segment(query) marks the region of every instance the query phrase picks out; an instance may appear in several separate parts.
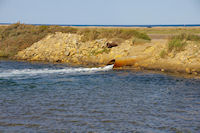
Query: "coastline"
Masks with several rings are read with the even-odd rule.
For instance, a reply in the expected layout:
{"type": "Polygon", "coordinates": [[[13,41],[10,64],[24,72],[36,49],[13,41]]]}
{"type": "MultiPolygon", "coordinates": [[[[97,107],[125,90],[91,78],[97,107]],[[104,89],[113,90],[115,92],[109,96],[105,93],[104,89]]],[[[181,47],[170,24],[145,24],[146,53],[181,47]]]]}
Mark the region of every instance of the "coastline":
{"type": "MultiPolygon", "coordinates": [[[[162,49],[166,49],[167,41],[166,39],[152,39],[150,43],[132,45],[130,40],[127,40],[119,46],[108,49],[106,49],[110,51],[108,53],[104,53],[103,51],[105,47],[104,45],[107,40],[97,40],[81,44],[75,37],[71,37],[71,34],[56,33],[52,39],[48,39],[52,37],[48,36],[40,41],[23,51],[19,52],[16,58],[19,59],[34,61],[40,60],[50,62],[60,62],[78,65],[93,66],[103,66],[109,63],[110,61],[115,60],[113,63],[115,68],[122,68],[127,66],[135,68],[137,70],[150,70],[166,72],[185,73],[195,75],[199,75],[200,69],[199,59],[198,54],[196,57],[192,57],[192,53],[186,50],[176,53],[171,52],[166,58],[160,58],[160,52],[162,49]],[[63,35],[65,36],[70,36],[68,44],[63,43],[65,42],[55,43],[58,41],[53,39],[63,35]],[[71,47],[68,51],[63,51],[64,47],[67,47],[70,43],[71,47]],[[79,47],[78,48],[77,44],[82,46],[79,47]],[[91,53],[95,53],[91,55],[91,53]],[[77,40],[74,42],[72,41],[77,40]]],[[[189,47],[188,45],[185,49],[189,49],[197,47],[199,48],[199,46],[191,43],[189,47]]],[[[78,36],[74,34],[73,36],[78,36]]]]}
{"type": "MultiPolygon", "coordinates": [[[[16,51],[17,52],[8,58],[17,60],[34,61],[39,61],[61,63],[66,63],[75,66],[81,66],[79,65],[88,66],[104,66],[110,63],[114,63],[114,69],[132,69],[140,71],[145,70],[158,71],[166,73],[170,72],[171,73],[190,74],[188,75],[199,76],[200,74],[200,41],[183,40],[187,45],[183,47],[183,49],[179,51],[173,50],[169,51],[168,45],[171,38],[180,34],[185,33],[189,34],[194,33],[196,38],[198,38],[200,31],[200,27],[155,27],[151,28],[137,27],[111,27],[78,27],[75,33],[71,27],[65,27],[70,29],[70,31],[66,33],[61,32],[49,33],[38,39],[31,44],[16,51]],[[126,38],[130,33],[134,35],[132,36],[139,35],[141,31],[143,37],[146,33],[151,39],[149,41],[139,37],[142,36],[126,38]],[[105,37],[110,34],[117,34],[107,38],[105,37]],[[119,34],[124,37],[115,36],[119,34]],[[82,34],[77,33],[81,30],[82,34]],[[98,35],[102,38],[96,37],[98,35]],[[104,35],[104,37],[100,36],[104,35]]],[[[44,31],[50,27],[46,27],[39,26],[39,28],[45,28],[44,31]]],[[[17,26],[25,27],[24,25],[18,24],[17,26]]],[[[35,28],[36,26],[32,26],[35,28]]]]}

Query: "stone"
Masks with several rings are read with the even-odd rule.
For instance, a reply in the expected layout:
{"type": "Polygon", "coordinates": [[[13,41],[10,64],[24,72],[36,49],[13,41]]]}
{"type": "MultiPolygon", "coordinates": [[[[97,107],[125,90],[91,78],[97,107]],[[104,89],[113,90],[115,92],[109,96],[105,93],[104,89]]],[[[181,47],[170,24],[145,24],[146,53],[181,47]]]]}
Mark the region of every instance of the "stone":
{"type": "Polygon", "coordinates": [[[106,43],[107,48],[117,47],[119,45],[115,43],[108,43],[110,42],[106,43]]]}

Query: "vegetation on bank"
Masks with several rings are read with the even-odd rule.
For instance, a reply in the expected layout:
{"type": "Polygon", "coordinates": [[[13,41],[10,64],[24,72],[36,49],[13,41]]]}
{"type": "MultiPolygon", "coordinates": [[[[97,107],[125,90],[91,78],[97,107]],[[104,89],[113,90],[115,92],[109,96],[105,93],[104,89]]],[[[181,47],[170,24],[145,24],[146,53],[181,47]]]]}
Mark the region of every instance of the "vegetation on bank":
{"type": "Polygon", "coordinates": [[[98,39],[105,38],[109,39],[116,38],[124,39],[125,40],[133,38],[133,37],[146,40],[151,40],[151,39],[147,34],[138,32],[138,31],[131,29],[121,29],[115,28],[111,29],[95,28],[97,29],[91,28],[85,28],[83,29],[79,29],[78,33],[84,35],[83,41],[93,40],[98,39]]]}
{"type": "Polygon", "coordinates": [[[163,58],[164,58],[167,54],[166,50],[163,49],[160,53],[160,57],[163,58]]]}
{"type": "Polygon", "coordinates": [[[70,27],[54,26],[47,26],[43,25],[39,26],[20,24],[21,23],[17,23],[7,26],[0,26],[0,56],[10,57],[16,54],[17,52],[22,50],[30,46],[34,43],[40,40],[50,33],[60,32],[65,33],[74,33],[84,35],[84,36],[81,41],[89,41],[97,39],[105,38],[110,39],[112,40],[113,38],[119,43],[123,42],[123,41],[128,39],[135,38],[135,42],[139,41],[144,40],[150,41],[151,40],[149,36],[147,34],[139,32],[133,29],[124,29],[112,28],[108,29],[104,28],[74,28],[70,27]]]}
{"type": "MultiPolygon", "coordinates": [[[[179,34],[200,34],[200,28],[198,27],[156,27],[152,28],[137,28],[137,32],[138,31],[143,33],[152,34],[165,34],[163,35],[168,34],[176,35],[179,34]]],[[[135,29],[136,29],[136,28],[132,28],[135,29]]]]}
{"type": "MultiPolygon", "coordinates": [[[[51,26],[47,26],[43,25],[39,26],[20,24],[21,23],[18,23],[7,26],[0,26],[0,56],[11,57],[17,53],[17,52],[22,50],[30,46],[34,43],[40,40],[50,33],[60,32],[65,33],[74,33],[84,35],[83,39],[81,40],[85,42],[103,38],[107,38],[110,41],[114,42],[118,44],[122,43],[124,40],[131,39],[133,45],[148,43],[151,39],[146,33],[151,34],[151,33],[156,34],[173,34],[181,33],[179,34],[174,36],[169,39],[168,47],[167,50],[162,50],[160,53],[160,57],[164,58],[167,54],[169,52],[175,51],[176,52],[183,50],[184,50],[185,45],[186,47],[188,41],[200,41],[200,36],[193,34],[199,34],[200,32],[200,28],[144,28],[92,28],[86,27],[88,28],[79,27],[77,28],[73,27],[51,26]]],[[[105,50],[101,51],[94,51],[94,54],[107,52],[106,48],[105,50]]]]}
{"type": "Polygon", "coordinates": [[[192,34],[187,34],[183,33],[175,36],[173,36],[169,39],[168,44],[167,50],[163,49],[160,53],[160,57],[163,58],[169,53],[167,52],[179,52],[183,50],[184,50],[185,46],[188,45],[188,41],[197,42],[199,42],[200,44],[200,36],[192,34]]]}
{"type": "Polygon", "coordinates": [[[98,49],[91,51],[91,55],[96,55],[106,53],[108,54],[110,51],[110,49],[108,48],[103,48],[105,49],[98,50],[98,49]]]}
{"type": "Polygon", "coordinates": [[[182,34],[174,36],[169,40],[168,47],[168,51],[171,52],[172,50],[179,51],[184,50],[184,48],[187,44],[187,41],[200,41],[200,36],[199,36],[192,34],[182,34]]]}
{"type": "Polygon", "coordinates": [[[168,46],[168,51],[171,52],[172,50],[179,51],[183,50],[186,45],[187,45],[186,40],[184,40],[177,38],[173,38],[169,41],[168,46]]]}
{"type": "Polygon", "coordinates": [[[64,28],[59,26],[40,26],[26,25],[18,23],[5,27],[7,28],[2,29],[0,33],[0,56],[12,56],[16,54],[17,52],[22,50],[30,46],[34,43],[40,40],[48,34],[51,33],[60,32],[69,33],[67,32],[75,33],[77,30],[75,28],[67,27],[64,28]]]}

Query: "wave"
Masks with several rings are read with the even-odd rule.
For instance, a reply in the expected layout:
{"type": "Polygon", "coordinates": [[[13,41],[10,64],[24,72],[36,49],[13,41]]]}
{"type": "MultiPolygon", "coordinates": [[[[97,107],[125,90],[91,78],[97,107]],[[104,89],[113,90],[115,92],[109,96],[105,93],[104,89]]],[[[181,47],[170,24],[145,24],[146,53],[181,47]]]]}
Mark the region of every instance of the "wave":
{"type": "Polygon", "coordinates": [[[69,73],[74,74],[89,74],[102,71],[108,71],[113,69],[113,65],[109,65],[104,67],[90,68],[81,68],[83,67],[78,68],[66,67],[68,68],[54,69],[47,68],[41,69],[13,69],[4,71],[0,73],[0,77],[5,77],[22,76],[30,76],[44,74],[71,74],[69,73]]]}

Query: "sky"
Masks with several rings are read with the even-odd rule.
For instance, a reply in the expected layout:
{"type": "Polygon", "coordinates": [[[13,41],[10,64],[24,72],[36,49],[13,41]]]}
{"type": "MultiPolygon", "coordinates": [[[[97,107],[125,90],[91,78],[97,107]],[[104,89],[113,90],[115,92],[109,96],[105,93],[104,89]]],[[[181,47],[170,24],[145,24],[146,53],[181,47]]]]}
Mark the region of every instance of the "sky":
{"type": "Polygon", "coordinates": [[[135,25],[172,24],[200,24],[200,0],[0,0],[0,23],[14,23],[19,22],[29,24],[78,24],[101,25],[135,25]]]}

